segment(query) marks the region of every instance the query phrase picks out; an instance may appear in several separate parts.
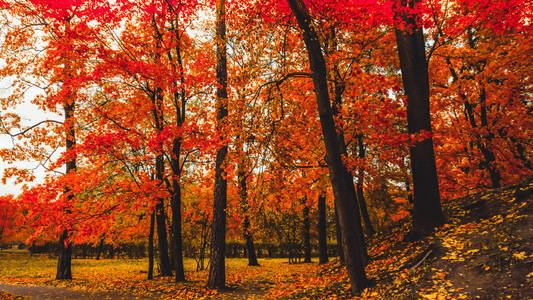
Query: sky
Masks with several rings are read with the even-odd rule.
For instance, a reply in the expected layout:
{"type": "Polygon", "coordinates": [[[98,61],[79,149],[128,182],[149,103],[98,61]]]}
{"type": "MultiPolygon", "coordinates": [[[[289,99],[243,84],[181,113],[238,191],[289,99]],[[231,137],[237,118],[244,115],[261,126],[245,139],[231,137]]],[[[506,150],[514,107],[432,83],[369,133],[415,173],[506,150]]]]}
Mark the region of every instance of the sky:
{"type": "MultiPolygon", "coordinates": [[[[21,116],[21,122],[23,126],[30,126],[42,120],[49,119],[53,119],[60,120],[60,117],[51,113],[47,113],[38,109],[35,105],[31,103],[31,99],[38,95],[39,91],[35,89],[30,89],[27,93],[25,98],[22,103],[12,110],[6,111],[2,110],[0,113],[0,117],[3,117],[6,112],[14,112],[21,116]]],[[[35,182],[27,183],[29,187],[43,182],[46,173],[42,167],[37,167],[39,163],[30,161],[22,162],[18,162],[13,164],[0,160],[0,177],[3,176],[5,168],[14,167],[29,169],[35,169],[34,174],[36,177],[35,182]]],[[[11,179],[4,184],[0,181],[0,195],[5,195],[10,194],[17,195],[21,193],[22,191],[23,184],[15,184],[15,180],[11,179]]],[[[7,78],[0,79],[0,98],[4,98],[10,94],[11,79],[7,78]]],[[[9,135],[0,133],[0,148],[9,148],[13,147],[13,140],[9,135]]]]}

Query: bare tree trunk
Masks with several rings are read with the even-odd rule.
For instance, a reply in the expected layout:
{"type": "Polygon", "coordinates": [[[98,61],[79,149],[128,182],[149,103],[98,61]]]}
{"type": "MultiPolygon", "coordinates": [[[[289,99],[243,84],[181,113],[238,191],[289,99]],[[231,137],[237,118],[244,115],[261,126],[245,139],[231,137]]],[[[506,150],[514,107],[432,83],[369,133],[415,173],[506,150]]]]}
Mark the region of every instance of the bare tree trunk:
{"type": "MultiPolygon", "coordinates": [[[[344,169],[343,176],[348,185],[349,196],[352,200],[354,208],[354,213],[353,226],[357,226],[356,231],[361,233],[359,237],[360,241],[361,254],[361,258],[364,266],[368,261],[368,255],[366,245],[364,238],[362,225],[361,222],[361,213],[360,215],[361,208],[358,197],[357,193],[356,188],[353,181],[354,177],[351,173],[344,169]]],[[[347,155],[347,151],[344,136],[341,130],[338,134],[340,149],[340,153],[346,155],[347,155]]]]}
{"type": "MultiPolygon", "coordinates": [[[[357,187],[357,198],[365,226],[366,230],[369,235],[373,235],[375,232],[370,220],[364,195],[363,185],[364,181],[364,175],[365,169],[362,167],[358,170],[359,174],[357,184],[356,189],[357,187]]],[[[365,147],[363,143],[363,135],[359,133],[358,138],[358,158],[365,158],[366,152],[365,147]]]]}
{"type": "MultiPolygon", "coordinates": [[[[407,117],[409,134],[417,134],[422,131],[431,132],[429,101],[429,90],[428,69],[425,54],[425,43],[422,29],[418,26],[414,16],[410,15],[401,15],[401,17],[412,30],[406,31],[396,30],[396,38],[404,89],[407,96],[407,117]]],[[[432,137],[411,146],[410,147],[411,166],[413,179],[414,195],[414,231],[419,234],[426,234],[433,231],[434,227],[444,224],[444,217],[441,206],[432,137]]],[[[417,1],[412,1],[402,0],[402,6],[408,6],[413,7],[417,1]]]]}
{"type": "Polygon", "coordinates": [[[183,258],[183,251],[181,227],[181,195],[179,183],[175,180],[173,180],[174,192],[172,196],[171,211],[172,209],[172,225],[174,252],[174,257],[175,281],[178,282],[185,281],[184,269],[183,258]]]}
{"type": "MultiPolygon", "coordinates": [[[[345,90],[345,85],[339,74],[336,66],[334,66],[334,105],[332,109],[333,115],[341,118],[339,112],[342,107],[342,97],[345,90]]],[[[354,225],[358,227],[358,232],[363,232],[360,217],[360,206],[358,199],[356,188],[353,182],[354,176],[345,169],[343,173],[344,178],[349,184],[350,197],[352,197],[355,208],[356,215],[354,221],[354,225]]],[[[337,136],[340,148],[339,150],[342,155],[348,156],[344,133],[342,128],[337,128],[337,136]]],[[[368,261],[368,255],[363,233],[361,234],[360,239],[362,258],[364,266],[368,261]]],[[[331,27],[331,38],[336,48],[335,35],[335,29],[331,27]]]]}
{"type": "MultiPolygon", "coordinates": [[[[225,245],[226,223],[227,182],[223,166],[228,150],[228,145],[223,145],[217,152],[215,167],[215,178],[214,197],[213,214],[212,235],[210,267],[208,286],[212,288],[223,288],[225,285],[225,245]]],[[[217,115],[217,126],[218,132],[222,134],[222,126],[223,120],[228,116],[227,97],[227,73],[226,40],[225,5],[225,0],[216,0],[216,28],[217,58],[216,75],[218,84],[216,105],[217,115]]]]}
{"type": "Polygon", "coordinates": [[[302,0],[286,0],[297,20],[299,26],[303,31],[303,37],[306,47],[313,79],[315,93],[317,101],[321,126],[324,138],[329,174],[338,209],[338,213],[342,235],[342,240],[344,255],[353,293],[357,294],[367,286],[368,282],[365,274],[361,241],[362,233],[359,226],[354,226],[354,220],[361,220],[354,204],[355,195],[349,188],[353,189],[353,182],[348,182],[345,175],[348,171],[342,162],[339,144],[329,97],[326,66],[318,35],[312,25],[312,21],[306,6],[302,0]]]}
{"type": "MultiPolygon", "coordinates": [[[[168,253],[167,228],[166,224],[166,220],[164,206],[164,199],[160,198],[157,202],[155,210],[156,214],[157,233],[158,237],[159,260],[161,275],[164,276],[170,276],[172,275],[168,253]]],[[[156,178],[163,182],[164,163],[162,154],[156,157],[156,178]]]]}
{"type": "Polygon", "coordinates": [[[150,226],[148,240],[148,258],[149,262],[148,267],[148,272],[147,279],[149,280],[153,279],[154,259],[154,237],[155,217],[155,211],[151,213],[150,220],[150,226]]]}
{"type": "MultiPolygon", "coordinates": [[[[72,279],[71,267],[72,251],[72,243],[68,238],[69,233],[66,228],[62,233],[59,239],[59,254],[56,275],[56,279],[72,279]]],[[[74,122],[75,106],[75,101],[71,98],[64,106],[65,120],[66,130],[65,134],[66,142],[66,151],[72,151],[76,144],[75,126],[74,122]]],[[[66,173],[68,174],[76,171],[76,158],[74,157],[66,162],[66,173]]],[[[69,205],[74,200],[74,196],[71,192],[69,187],[65,187],[65,191],[69,205]]]]}
{"type": "Polygon", "coordinates": [[[99,260],[101,256],[103,250],[104,244],[104,237],[101,237],[99,245],[97,251],[96,260],[99,260]]]}
{"type": "MultiPolygon", "coordinates": [[[[185,281],[183,258],[183,251],[181,225],[181,186],[179,181],[175,178],[172,181],[172,189],[173,191],[171,201],[172,221],[171,225],[172,231],[172,239],[174,251],[173,252],[173,256],[175,275],[175,282],[185,281]]],[[[173,157],[171,160],[173,174],[176,176],[180,176],[180,168],[179,164],[181,143],[179,139],[175,139],[173,142],[173,157]]]]}
{"type": "Polygon", "coordinates": [[[249,233],[249,220],[248,216],[245,216],[244,225],[244,229],[248,232],[245,236],[247,253],[248,259],[248,265],[251,266],[259,266],[256,255],[255,248],[252,235],[249,233]]]}
{"type": "Polygon", "coordinates": [[[57,267],[56,278],[57,280],[66,279],[72,279],[71,266],[72,247],[72,243],[67,241],[68,237],[68,231],[64,230],[60,237],[59,242],[59,255],[57,267]]]}
{"type": "Polygon", "coordinates": [[[344,253],[342,245],[342,235],[340,225],[340,221],[339,221],[337,204],[335,202],[335,208],[334,206],[335,212],[335,218],[336,222],[335,224],[336,232],[337,248],[337,252],[339,256],[339,261],[340,265],[344,265],[345,264],[344,253]]]}
{"type": "Polygon", "coordinates": [[[246,250],[248,258],[248,266],[259,266],[255,252],[255,248],[252,235],[250,231],[250,222],[248,214],[249,209],[249,205],[247,197],[247,185],[245,173],[243,169],[242,162],[240,162],[242,166],[239,166],[238,176],[239,186],[239,193],[241,200],[241,205],[243,212],[244,216],[243,227],[243,233],[246,243],[246,250]]]}
{"type": "Polygon", "coordinates": [[[328,262],[327,244],[326,217],[326,198],[324,194],[321,194],[318,199],[318,228],[319,250],[319,264],[323,264],[328,262]]]}
{"type": "MultiPolygon", "coordinates": [[[[174,262],[175,280],[177,282],[185,281],[183,258],[182,223],[181,208],[181,180],[182,164],[180,164],[180,157],[182,141],[181,137],[176,137],[173,141],[172,155],[170,161],[172,176],[172,194],[171,201],[172,221],[171,225],[172,231],[173,258],[174,262]]],[[[170,61],[177,60],[177,67],[181,84],[181,88],[176,82],[172,83],[175,89],[173,96],[175,111],[176,125],[182,128],[186,115],[186,92],[184,86],[185,82],[185,78],[181,53],[180,36],[177,25],[172,21],[172,28],[176,39],[175,52],[175,59],[169,50],[167,54],[170,61]]]]}

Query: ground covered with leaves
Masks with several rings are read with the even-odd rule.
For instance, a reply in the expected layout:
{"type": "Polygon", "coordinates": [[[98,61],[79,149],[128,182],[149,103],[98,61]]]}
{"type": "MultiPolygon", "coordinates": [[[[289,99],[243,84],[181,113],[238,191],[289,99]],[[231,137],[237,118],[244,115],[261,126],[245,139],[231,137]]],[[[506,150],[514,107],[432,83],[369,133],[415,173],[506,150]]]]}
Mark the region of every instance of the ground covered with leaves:
{"type": "MultiPolygon", "coordinates": [[[[379,233],[369,239],[369,250],[370,260],[366,273],[374,282],[374,286],[367,289],[359,296],[363,298],[413,298],[446,299],[496,298],[527,299],[533,295],[533,206],[533,183],[518,188],[514,187],[493,190],[451,201],[444,201],[444,207],[448,222],[432,236],[413,242],[405,238],[410,229],[407,221],[387,232],[379,233]]],[[[245,259],[227,259],[228,290],[222,291],[206,289],[207,271],[195,271],[194,261],[186,259],[186,283],[175,284],[170,277],[146,280],[146,260],[102,260],[86,259],[73,261],[74,281],[53,281],[56,259],[45,256],[30,256],[24,251],[0,251],[0,282],[8,284],[64,287],[76,290],[144,298],[182,299],[197,298],[242,299],[250,298],[297,299],[303,298],[318,299],[352,298],[346,272],[335,257],[330,263],[320,266],[316,264],[288,264],[286,259],[260,259],[261,267],[248,267],[245,259]]],[[[0,299],[17,299],[14,295],[0,292],[0,299]]]]}

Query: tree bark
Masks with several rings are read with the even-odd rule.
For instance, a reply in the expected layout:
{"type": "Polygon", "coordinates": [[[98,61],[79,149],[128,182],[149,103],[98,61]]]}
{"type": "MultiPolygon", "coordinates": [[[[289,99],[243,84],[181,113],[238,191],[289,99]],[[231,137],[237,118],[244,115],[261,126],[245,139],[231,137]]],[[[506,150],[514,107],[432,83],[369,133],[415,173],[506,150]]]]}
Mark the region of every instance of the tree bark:
{"type": "Polygon", "coordinates": [[[100,240],[100,241],[97,251],[96,260],[99,260],[101,256],[103,250],[104,244],[104,238],[103,236],[100,240]]]}
{"type": "MultiPolygon", "coordinates": [[[[354,176],[344,168],[342,177],[343,176],[348,185],[349,196],[352,200],[354,208],[354,213],[353,226],[357,226],[356,231],[360,233],[359,237],[360,241],[361,254],[361,258],[363,262],[363,265],[366,265],[368,261],[368,255],[366,245],[364,238],[362,225],[361,222],[361,213],[360,215],[361,208],[356,189],[356,187],[354,184],[354,176]]],[[[338,135],[340,147],[340,153],[347,156],[347,150],[344,137],[342,130],[338,131],[338,135]]]]}
{"type": "MultiPolygon", "coordinates": [[[[410,15],[400,15],[402,19],[411,30],[407,31],[396,29],[396,38],[404,89],[407,96],[407,117],[409,134],[417,134],[422,131],[431,132],[428,70],[425,54],[425,43],[422,29],[418,26],[414,16],[410,15]]],[[[419,234],[426,234],[432,232],[435,227],[444,224],[444,217],[441,206],[432,137],[413,144],[410,148],[411,166],[413,179],[414,199],[414,231],[419,234]]],[[[412,1],[402,0],[402,5],[413,7],[417,1],[412,1]]]]}
{"type": "Polygon", "coordinates": [[[148,268],[148,273],[147,277],[148,281],[153,279],[154,255],[154,237],[155,217],[155,211],[152,213],[150,217],[150,226],[148,240],[148,261],[149,259],[148,268]]]}
{"type": "MultiPolygon", "coordinates": [[[[159,198],[155,208],[158,240],[159,260],[161,276],[170,276],[172,275],[168,253],[167,229],[163,198],[159,198]]],[[[162,155],[156,155],[156,178],[162,182],[164,178],[164,163],[162,155]]]]}
{"type": "Polygon", "coordinates": [[[72,279],[71,267],[72,247],[72,242],[67,241],[68,237],[68,230],[64,230],[59,239],[59,255],[57,267],[56,278],[58,280],[68,279],[72,279]]]}
{"type": "MultiPolygon", "coordinates": [[[[332,109],[333,115],[342,118],[339,113],[342,107],[342,97],[345,90],[345,84],[340,76],[336,66],[334,66],[334,105],[332,109]]],[[[358,231],[362,233],[362,226],[360,216],[360,211],[361,207],[358,201],[358,195],[353,182],[354,176],[346,170],[343,175],[346,181],[349,182],[349,191],[354,203],[356,215],[354,221],[354,225],[358,227],[358,231]]],[[[337,136],[339,143],[341,155],[348,156],[348,154],[343,129],[339,127],[337,130],[337,136]]],[[[363,263],[365,266],[368,261],[368,255],[363,233],[360,237],[361,240],[362,256],[363,263]]],[[[333,27],[331,30],[331,38],[336,48],[335,35],[335,31],[333,27]]]]}
{"type": "Polygon", "coordinates": [[[255,247],[253,242],[253,238],[249,228],[250,226],[250,222],[248,214],[249,206],[247,196],[247,185],[245,173],[243,169],[243,162],[239,162],[242,164],[239,167],[238,175],[239,187],[239,193],[241,201],[241,205],[243,212],[244,217],[243,226],[243,233],[246,243],[246,248],[249,266],[259,266],[257,259],[255,251],[255,247]]]}
{"type": "MultiPolygon", "coordinates": [[[[56,275],[56,279],[60,280],[63,279],[72,279],[71,267],[72,249],[72,243],[68,238],[69,233],[67,229],[65,229],[60,236],[59,241],[59,254],[56,275]]],[[[75,108],[75,100],[71,99],[64,105],[65,121],[66,131],[65,129],[66,151],[68,152],[73,150],[76,144],[76,140],[74,120],[75,108]]],[[[68,174],[76,171],[76,158],[74,156],[66,162],[66,173],[68,174]]],[[[69,204],[74,200],[74,196],[71,192],[69,187],[67,186],[65,190],[69,204]]]]}
{"type": "Polygon", "coordinates": [[[487,146],[482,141],[478,141],[478,145],[484,157],[489,174],[491,179],[491,183],[493,188],[497,188],[501,187],[500,180],[501,182],[501,176],[495,164],[496,158],[493,151],[490,149],[490,145],[491,141],[494,137],[494,134],[490,130],[488,126],[487,108],[486,99],[486,90],[484,86],[482,86],[479,98],[481,112],[480,116],[481,122],[481,126],[487,130],[488,134],[485,136],[482,135],[481,138],[487,141],[487,146]]]}
{"type": "Polygon", "coordinates": [[[340,265],[344,265],[345,264],[344,253],[342,245],[342,235],[340,225],[340,221],[339,221],[337,204],[335,202],[335,208],[334,206],[335,212],[335,218],[336,222],[335,224],[336,232],[337,248],[337,252],[339,256],[339,261],[340,265]]]}
{"type": "MultiPolygon", "coordinates": [[[[182,141],[182,137],[175,137],[173,141],[172,155],[170,160],[172,175],[172,194],[171,201],[172,221],[171,225],[173,236],[172,234],[173,255],[175,275],[175,282],[185,281],[183,258],[182,223],[181,208],[181,178],[182,164],[180,164],[180,158],[182,141]]],[[[184,89],[185,79],[181,51],[180,36],[177,24],[172,23],[172,27],[176,39],[175,54],[175,59],[172,55],[170,51],[166,52],[170,61],[177,60],[177,66],[173,64],[178,70],[179,74],[179,79],[182,85],[178,86],[177,82],[172,82],[175,90],[173,93],[175,110],[176,125],[180,128],[182,127],[186,116],[186,103],[187,101],[185,87],[184,89]]]]}
{"type": "Polygon", "coordinates": [[[175,178],[180,176],[180,168],[179,164],[181,143],[179,139],[175,139],[173,142],[173,158],[171,159],[172,169],[174,177],[172,180],[172,189],[173,191],[171,199],[172,222],[171,225],[172,229],[173,247],[174,249],[173,256],[175,275],[175,282],[185,281],[183,258],[183,252],[181,224],[181,187],[180,182],[175,178]]]}
{"type": "Polygon", "coordinates": [[[353,182],[347,182],[345,174],[348,173],[341,159],[340,146],[338,140],[329,97],[326,66],[318,35],[312,25],[312,21],[306,6],[302,0],[287,0],[299,26],[303,31],[303,37],[307,50],[313,81],[325,146],[330,179],[338,209],[338,213],[342,235],[342,241],[346,264],[351,284],[352,293],[356,294],[366,287],[368,283],[364,269],[362,257],[361,233],[358,226],[354,226],[354,220],[360,220],[354,204],[354,195],[350,191],[350,184],[353,190],[353,182]]]}
{"type": "MultiPolygon", "coordinates": [[[[172,275],[168,253],[167,227],[166,222],[166,217],[163,198],[158,198],[155,208],[155,218],[157,229],[158,241],[159,259],[161,276],[170,276],[172,275]]],[[[164,127],[163,110],[163,101],[162,90],[158,87],[154,87],[151,96],[153,118],[154,116],[155,127],[157,132],[162,132],[164,127]]],[[[162,153],[158,153],[155,158],[156,179],[162,184],[164,181],[164,171],[165,173],[164,157],[162,153]]]]}
{"type": "MultiPolygon", "coordinates": [[[[359,203],[360,210],[364,221],[366,230],[369,235],[374,235],[375,231],[371,223],[364,195],[363,185],[364,181],[364,174],[365,170],[362,166],[358,171],[359,174],[356,188],[357,190],[357,199],[359,203]]],[[[363,135],[359,133],[358,138],[358,157],[362,159],[365,158],[366,150],[363,141],[363,135]]]]}
{"type": "Polygon", "coordinates": [[[319,264],[323,264],[328,262],[327,243],[326,217],[326,198],[324,194],[321,194],[318,199],[318,228],[319,250],[319,264]]]}
{"type": "MultiPolygon", "coordinates": [[[[225,143],[217,152],[215,166],[215,178],[214,197],[213,212],[212,235],[210,267],[208,286],[212,288],[223,288],[225,285],[225,250],[226,216],[227,186],[226,175],[223,166],[228,151],[228,147],[225,143]]],[[[217,57],[216,76],[218,85],[216,106],[217,114],[217,130],[221,135],[223,122],[228,115],[227,98],[227,73],[226,40],[225,5],[225,0],[216,0],[216,27],[217,57]]]]}
{"type": "Polygon", "coordinates": [[[181,191],[180,186],[177,180],[173,180],[173,192],[171,205],[172,215],[172,224],[174,251],[175,282],[185,281],[183,258],[182,234],[181,229],[181,191]]]}

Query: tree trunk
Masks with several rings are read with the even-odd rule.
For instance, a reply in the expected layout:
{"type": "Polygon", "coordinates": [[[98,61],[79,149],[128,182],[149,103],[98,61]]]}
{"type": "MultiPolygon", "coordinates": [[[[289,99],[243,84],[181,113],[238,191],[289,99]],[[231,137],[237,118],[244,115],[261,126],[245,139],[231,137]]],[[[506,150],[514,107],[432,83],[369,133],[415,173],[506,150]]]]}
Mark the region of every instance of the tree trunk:
{"type": "Polygon", "coordinates": [[[337,204],[335,202],[335,208],[334,206],[335,212],[335,224],[336,232],[337,248],[337,252],[339,256],[339,261],[340,265],[344,265],[345,264],[344,253],[342,245],[342,235],[340,225],[340,221],[339,221],[337,204]]]}
{"type": "MultiPolygon", "coordinates": [[[[422,131],[431,132],[428,70],[425,54],[425,45],[423,31],[417,24],[414,15],[401,15],[401,17],[412,30],[408,31],[395,30],[404,89],[407,96],[407,111],[408,131],[410,135],[417,134],[422,131]]],[[[411,166],[413,179],[414,199],[414,231],[419,234],[426,234],[433,231],[434,227],[442,225],[444,221],[441,205],[432,137],[413,144],[410,148],[411,166]]],[[[402,0],[402,5],[407,7],[407,0],[402,0]]],[[[411,1],[408,6],[413,7],[416,1],[411,1]]]]}
{"type": "Polygon", "coordinates": [[[181,143],[179,139],[175,139],[173,142],[173,157],[171,161],[174,178],[172,181],[172,189],[173,191],[171,201],[172,221],[171,225],[172,229],[173,245],[174,250],[173,253],[173,257],[175,273],[175,282],[185,281],[183,258],[182,231],[181,233],[181,187],[180,182],[175,178],[180,176],[180,168],[179,164],[181,143]]]}
{"type": "MultiPolygon", "coordinates": [[[[167,229],[163,198],[159,198],[157,202],[156,209],[156,219],[158,240],[159,260],[161,276],[170,276],[172,275],[168,253],[167,229]]],[[[162,154],[156,157],[156,178],[163,182],[164,163],[162,154]]]]}
{"type": "Polygon", "coordinates": [[[364,195],[363,184],[358,182],[357,185],[357,196],[361,212],[365,225],[366,230],[369,235],[371,235],[375,234],[375,231],[373,227],[371,222],[366,204],[366,201],[364,195]]]}
{"type": "MultiPolygon", "coordinates": [[[[342,107],[342,96],[345,90],[345,85],[337,70],[337,66],[334,66],[335,71],[334,82],[334,105],[332,109],[333,114],[339,118],[341,118],[339,113],[342,107]]],[[[345,169],[343,176],[349,184],[349,191],[354,203],[356,216],[354,218],[354,225],[358,227],[358,231],[362,233],[362,226],[360,218],[360,205],[358,201],[357,193],[353,181],[353,175],[345,169]]],[[[348,156],[344,133],[342,128],[337,128],[337,136],[340,148],[339,150],[342,155],[348,156]]],[[[363,234],[360,234],[360,241],[363,264],[368,263],[368,255],[363,234]]],[[[331,37],[336,48],[335,35],[335,31],[333,27],[331,30],[331,37]]]]}
{"type": "Polygon", "coordinates": [[[324,194],[321,194],[318,199],[318,228],[319,250],[319,264],[323,264],[328,262],[327,244],[326,215],[326,198],[324,194]]]}
{"type": "MultiPolygon", "coordinates": [[[[252,235],[250,233],[246,234],[245,233],[246,245],[248,260],[248,265],[251,266],[259,266],[256,255],[255,248],[252,235]]],[[[249,231],[248,226],[249,228],[249,220],[248,216],[245,216],[244,225],[245,223],[244,227],[246,231],[249,231]]]]}
{"type": "Polygon", "coordinates": [[[491,183],[493,188],[497,188],[501,187],[500,180],[501,182],[501,176],[495,164],[496,158],[494,152],[490,149],[491,145],[490,146],[491,141],[494,137],[494,134],[489,130],[488,123],[487,111],[486,96],[486,90],[483,85],[479,97],[481,112],[480,117],[481,121],[481,125],[489,133],[485,136],[481,134],[481,138],[487,141],[487,145],[484,145],[482,141],[478,141],[478,145],[479,145],[485,160],[488,171],[491,179],[491,183]]]}
{"type": "Polygon", "coordinates": [[[154,235],[155,219],[154,214],[155,216],[155,211],[151,213],[150,220],[150,226],[148,240],[148,258],[149,262],[148,267],[148,273],[147,277],[148,281],[153,279],[154,255],[154,235]]]}
{"type": "Polygon", "coordinates": [[[306,205],[303,210],[303,224],[304,246],[304,263],[310,263],[312,262],[311,257],[311,253],[310,232],[310,225],[309,210],[309,206],[306,205]]]}
{"type": "MultiPolygon", "coordinates": [[[[362,166],[358,171],[359,174],[357,184],[357,200],[358,200],[361,213],[368,234],[372,236],[375,232],[372,225],[370,220],[364,195],[363,185],[364,181],[364,174],[365,170],[362,166]]],[[[363,135],[359,133],[358,138],[358,157],[361,159],[365,158],[366,152],[365,147],[363,143],[363,135]]]]}
{"type": "MultiPolygon", "coordinates": [[[[72,243],[68,238],[68,231],[66,228],[62,233],[59,239],[59,254],[56,275],[56,279],[60,280],[63,279],[72,279],[71,267],[72,249],[72,243]]],[[[66,151],[72,151],[76,144],[76,140],[74,120],[75,108],[75,101],[71,98],[64,106],[65,120],[66,132],[65,130],[66,147],[66,151]]],[[[68,174],[76,171],[76,159],[74,155],[73,158],[66,162],[66,173],[68,174]]],[[[67,196],[67,200],[71,206],[74,199],[74,196],[71,192],[68,186],[64,189],[67,196]]],[[[69,213],[68,208],[66,213],[69,213]]]]}
{"type": "Polygon", "coordinates": [[[103,236],[100,240],[100,241],[97,251],[96,260],[99,260],[101,256],[103,250],[104,244],[104,238],[103,236]]]}
{"type": "MultiPolygon", "coordinates": [[[[175,282],[185,281],[183,258],[182,223],[181,208],[181,178],[182,164],[180,164],[180,157],[182,141],[181,137],[174,137],[173,142],[172,155],[170,159],[171,170],[173,175],[172,180],[172,194],[171,201],[172,221],[171,226],[172,232],[173,264],[175,272],[175,282]]],[[[186,103],[187,101],[185,87],[185,78],[181,53],[180,36],[177,24],[172,23],[172,27],[176,39],[175,52],[175,58],[168,50],[167,55],[170,61],[177,60],[177,65],[172,65],[178,68],[180,85],[175,80],[173,83],[174,90],[173,94],[175,111],[176,125],[180,128],[182,127],[186,116],[186,103]]]]}
{"type": "MultiPolygon", "coordinates": [[[[208,286],[212,288],[223,288],[225,285],[225,250],[226,216],[227,186],[226,175],[223,166],[228,151],[228,147],[225,143],[217,152],[215,167],[215,179],[214,196],[213,213],[212,236],[210,266],[208,286]]],[[[226,43],[225,0],[216,0],[216,27],[217,59],[216,74],[218,86],[217,87],[217,99],[216,103],[217,117],[217,130],[221,135],[223,131],[223,120],[228,116],[227,97],[227,76],[226,43]]]]}
{"type": "Polygon", "coordinates": [[[358,226],[354,226],[354,220],[359,220],[359,213],[355,210],[354,195],[350,191],[350,184],[353,190],[353,182],[348,182],[344,174],[348,173],[341,159],[340,146],[338,140],[329,97],[326,66],[318,35],[312,25],[312,21],[303,0],[287,0],[299,26],[303,31],[303,37],[306,47],[313,79],[315,93],[318,106],[320,121],[324,138],[329,174],[336,202],[338,206],[338,213],[342,235],[342,241],[346,264],[351,284],[352,293],[356,294],[365,288],[368,284],[363,264],[361,238],[362,233],[358,226]]]}
{"type": "MultiPolygon", "coordinates": [[[[368,255],[366,245],[364,238],[362,225],[361,222],[361,216],[360,211],[361,209],[355,185],[354,184],[354,178],[352,174],[345,169],[343,169],[343,176],[348,186],[349,196],[352,200],[352,203],[354,207],[354,213],[353,226],[357,227],[355,231],[360,232],[359,239],[360,239],[361,257],[364,266],[368,261],[368,255]]],[[[342,131],[337,131],[339,140],[340,148],[340,153],[347,156],[347,150],[343,133],[342,131]]]]}
{"type": "Polygon", "coordinates": [[[60,237],[59,242],[59,256],[58,260],[56,278],[57,280],[66,279],[72,279],[71,266],[72,247],[72,243],[67,241],[68,237],[68,231],[64,230],[60,237]]]}
{"type": "Polygon", "coordinates": [[[240,164],[238,174],[239,188],[239,193],[241,200],[241,205],[243,212],[244,216],[243,227],[243,233],[246,243],[246,250],[248,258],[248,266],[259,266],[256,254],[252,235],[249,228],[250,226],[250,222],[248,214],[249,206],[247,196],[247,185],[245,173],[243,169],[244,167],[240,161],[241,165],[240,164]]]}

